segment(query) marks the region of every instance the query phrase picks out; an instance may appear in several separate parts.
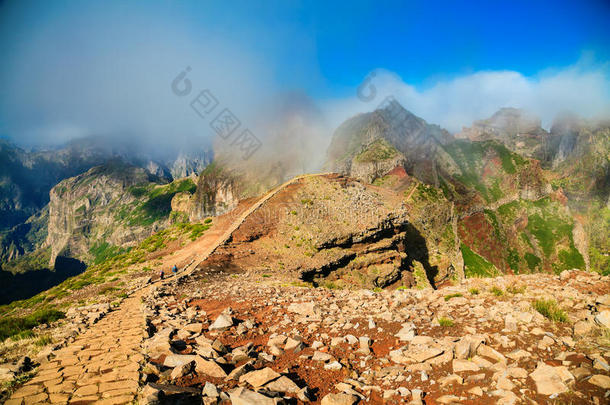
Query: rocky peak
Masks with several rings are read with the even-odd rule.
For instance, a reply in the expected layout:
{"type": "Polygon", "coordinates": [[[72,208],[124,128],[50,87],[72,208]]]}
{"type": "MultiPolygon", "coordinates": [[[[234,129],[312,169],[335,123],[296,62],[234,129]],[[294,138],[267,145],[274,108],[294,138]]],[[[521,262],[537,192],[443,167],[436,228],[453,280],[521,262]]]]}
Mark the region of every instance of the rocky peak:
{"type": "MultiPolygon", "coordinates": [[[[384,107],[369,113],[360,114],[344,122],[335,132],[328,149],[326,166],[330,170],[352,175],[363,180],[370,181],[382,176],[396,167],[402,165],[406,166],[409,172],[418,172],[425,176],[429,171],[421,168],[428,165],[429,161],[440,153],[443,145],[449,143],[453,138],[448,132],[435,125],[431,125],[402,107],[397,101],[393,100],[384,107]],[[368,156],[367,161],[369,167],[365,168],[359,165],[362,161],[362,156],[368,156]]],[[[432,181],[431,177],[424,179],[432,181]]]]}
{"type": "Polygon", "coordinates": [[[548,132],[541,127],[541,122],[539,118],[521,109],[511,108],[502,108],[487,119],[475,121],[471,128],[463,128],[462,132],[455,136],[459,138],[464,138],[474,141],[496,140],[503,144],[512,151],[516,152],[524,156],[536,158],[544,162],[549,161],[552,156],[552,143],[548,132]]]}

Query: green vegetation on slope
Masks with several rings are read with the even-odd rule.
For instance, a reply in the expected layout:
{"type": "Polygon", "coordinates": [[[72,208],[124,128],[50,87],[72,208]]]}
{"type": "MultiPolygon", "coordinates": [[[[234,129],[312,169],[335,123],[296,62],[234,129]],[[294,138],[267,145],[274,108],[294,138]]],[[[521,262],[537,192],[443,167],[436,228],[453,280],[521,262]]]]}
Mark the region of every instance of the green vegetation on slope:
{"type": "Polygon", "coordinates": [[[356,154],[355,160],[360,163],[374,162],[379,161],[390,159],[398,155],[398,150],[393,146],[388,143],[385,139],[379,138],[373,142],[364,150],[357,155],[356,154]]]}
{"type": "Polygon", "coordinates": [[[589,217],[588,232],[590,238],[589,245],[589,250],[590,266],[592,270],[604,275],[610,275],[610,207],[604,206],[599,207],[593,206],[590,211],[589,217]]]}
{"type": "Polygon", "coordinates": [[[125,252],[127,250],[117,246],[110,244],[106,242],[97,242],[90,248],[90,252],[93,257],[93,264],[99,264],[113,257],[125,252]]]}
{"type": "Polygon", "coordinates": [[[492,277],[498,275],[498,272],[494,265],[470,249],[469,247],[462,243],[461,246],[461,250],[464,261],[465,271],[465,276],[469,278],[472,277],[492,277]]]}
{"type": "Polygon", "coordinates": [[[577,268],[584,269],[585,263],[581,253],[576,249],[573,238],[574,221],[568,210],[558,202],[546,197],[536,201],[520,200],[504,204],[494,211],[485,210],[486,219],[493,227],[496,239],[507,248],[497,253],[503,255],[509,268],[516,274],[526,271],[531,272],[552,270],[557,273],[567,269],[577,268]]]}
{"type": "Polygon", "coordinates": [[[554,261],[551,265],[554,272],[558,273],[566,269],[579,268],[584,269],[585,265],[584,259],[575,247],[572,232],[574,226],[572,218],[561,212],[559,204],[552,201],[547,197],[533,203],[536,212],[529,215],[527,228],[531,234],[535,237],[546,258],[550,258],[552,254],[559,249],[557,254],[559,261],[554,261]],[[567,247],[563,249],[558,248],[567,243],[567,247]]]}
{"type": "Polygon", "coordinates": [[[64,317],[64,313],[57,310],[47,308],[38,310],[24,317],[4,317],[0,319],[0,341],[3,341],[7,338],[16,336],[23,337],[27,337],[31,335],[31,330],[35,327],[42,324],[53,322],[64,317]]]}
{"type": "Polygon", "coordinates": [[[528,216],[528,229],[536,238],[540,246],[546,257],[550,256],[558,242],[567,237],[571,237],[573,225],[573,223],[558,215],[556,208],[547,197],[534,203],[535,207],[540,208],[536,212],[528,216]]]}
{"type": "Polygon", "coordinates": [[[503,145],[494,141],[473,142],[466,140],[458,140],[445,147],[445,151],[449,154],[458,166],[461,173],[454,177],[466,186],[479,192],[484,199],[489,202],[496,201],[504,196],[504,192],[502,189],[501,181],[505,174],[512,175],[517,174],[517,168],[528,162],[520,156],[510,151],[503,145]],[[498,157],[501,163],[502,170],[494,175],[490,175],[484,178],[483,169],[490,156],[495,155],[498,157]]]}
{"type": "Polygon", "coordinates": [[[141,200],[135,207],[125,207],[118,214],[117,219],[126,219],[129,226],[149,226],[158,221],[168,217],[171,211],[171,200],[177,193],[184,192],[194,193],[196,189],[195,183],[190,179],[177,180],[167,185],[161,185],[135,186],[130,188],[129,191],[133,196],[141,200]]]}
{"type": "Polygon", "coordinates": [[[537,256],[529,252],[525,253],[524,258],[526,261],[529,269],[532,271],[536,270],[538,267],[538,270],[541,263],[541,259],[537,256]]]}
{"type": "MultiPolygon", "coordinates": [[[[7,305],[0,306],[0,315],[5,323],[0,323],[0,334],[5,329],[8,337],[39,324],[53,321],[52,316],[59,316],[60,311],[71,304],[69,300],[63,302],[59,300],[69,296],[72,292],[90,285],[101,285],[107,283],[115,283],[103,285],[100,294],[112,293],[114,297],[124,296],[124,282],[119,282],[121,276],[126,274],[130,271],[129,267],[146,261],[149,254],[165,247],[169,242],[177,240],[181,241],[196,239],[212,226],[212,219],[207,219],[202,223],[180,223],[159,232],[142,241],[137,247],[122,250],[102,242],[96,243],[92,252],[99,263],[92,265],[84,272],[76,276],[68,278],[58,285],[34,296],[26,300],[15,301],[7,305]],[[17,310],[30,309],[39,309],[24,317],[10,317],[11,313],[17,310]]],[[[142,271],[151,271],[145,267],[142,271]]]]}

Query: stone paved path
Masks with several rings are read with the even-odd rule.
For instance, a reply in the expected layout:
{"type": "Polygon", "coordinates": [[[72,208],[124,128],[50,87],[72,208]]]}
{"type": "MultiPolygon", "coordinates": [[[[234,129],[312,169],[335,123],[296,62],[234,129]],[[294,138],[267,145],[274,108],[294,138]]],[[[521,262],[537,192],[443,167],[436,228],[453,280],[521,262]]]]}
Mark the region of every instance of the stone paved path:
{"type": "Polygon", "coordinates": [[[78,336],[74,342],[55,352],[56,357],[40,365],[36,376],[13,394],[6,404],[64,403],[77,404],[95,403],[100,404],[121,404],[134,402],[139,385],[139,372],[140,364],[144,359],[139,349],[144,335],[145,320],[140,307],[141,292],[132,297],[125,299],[119,309],[111,312],[105,317],[82,334],[78,336]]]}

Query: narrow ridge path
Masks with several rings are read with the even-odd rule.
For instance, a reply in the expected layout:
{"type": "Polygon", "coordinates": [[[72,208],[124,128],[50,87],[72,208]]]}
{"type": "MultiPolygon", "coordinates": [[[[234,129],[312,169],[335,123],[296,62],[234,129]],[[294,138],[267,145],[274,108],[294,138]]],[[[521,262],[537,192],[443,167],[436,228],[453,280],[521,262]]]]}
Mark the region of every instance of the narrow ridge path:
{"type": "Polygon", "coordinates": [[[295,177],[274,188],[261,197],[258,201],[247,210],[234,221],[224,234],[221,235],[211,247],[203,252],[200,258],[192,263],[183,274],[189,274],[196,269],[199,264],[203,262],[221,246],[230,240],[233,233],[244,223],[247,218],[265,204],[270,199],[286,187],[299,181],[306,178],[317,177],[335,174],[333,173],[320,173],[316,174],[306,174],[295,177]]]}

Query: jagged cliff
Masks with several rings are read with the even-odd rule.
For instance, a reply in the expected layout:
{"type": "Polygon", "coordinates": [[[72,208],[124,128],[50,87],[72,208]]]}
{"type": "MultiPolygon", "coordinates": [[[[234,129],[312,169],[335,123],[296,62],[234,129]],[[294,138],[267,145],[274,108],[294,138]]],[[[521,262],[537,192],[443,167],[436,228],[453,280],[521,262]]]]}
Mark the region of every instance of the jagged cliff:
{"type": "Polygon", "coordinates": [[[46,150],[24,150],[5,140],[0,140],[0,268],[13,270],[18,268],[27,271],[28,264],[20,263],[9,263],[39,248],[47,238],[48,206],[51,189],[63,180],[84,173],[93,167],[120,160],[134,166],[143,168],[160,181],[164,183],[191,175],[195,176],[206,167],[213,157],[212,151],[203,144],[186,152],[167,151],[164,157],[154,157],[152,152],[143,151],[132,144],[129,137],[89,137],[72,141],[66,145],[46,150]]]}

